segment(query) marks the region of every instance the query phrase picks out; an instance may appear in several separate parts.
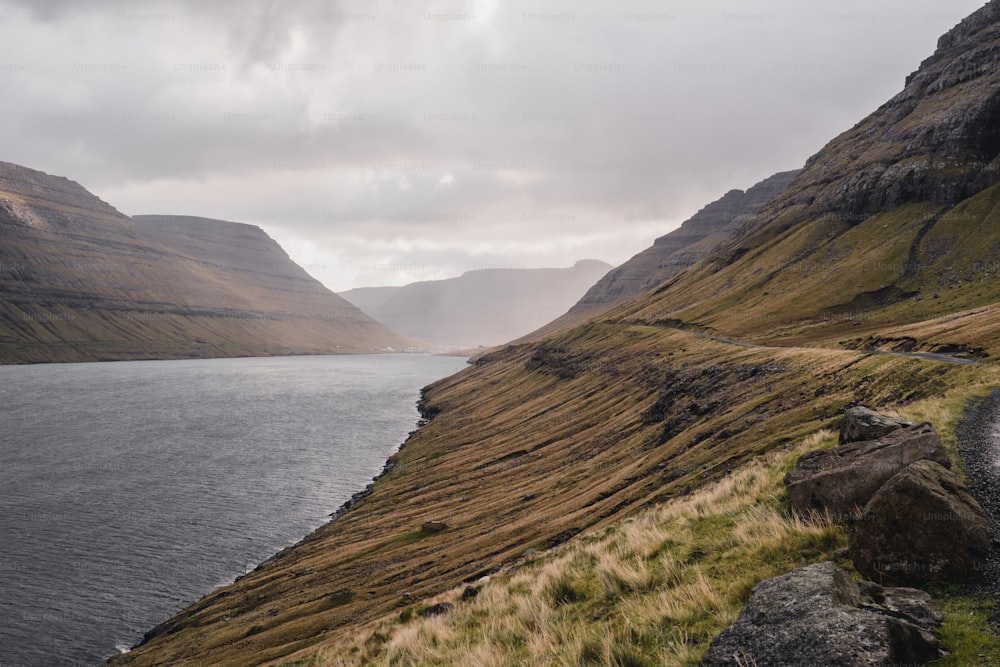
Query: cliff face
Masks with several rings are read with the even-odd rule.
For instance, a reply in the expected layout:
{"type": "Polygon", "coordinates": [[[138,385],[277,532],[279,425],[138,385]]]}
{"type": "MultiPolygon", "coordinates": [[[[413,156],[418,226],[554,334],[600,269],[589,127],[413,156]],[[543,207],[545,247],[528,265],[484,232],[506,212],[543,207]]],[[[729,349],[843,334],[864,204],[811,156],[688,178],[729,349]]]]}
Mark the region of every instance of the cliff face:
{"type": "Polygon", "coordinates": [[[284,251],[258,227],[197,218],[141,217],[135,222],[71,181],[8,163],[0,163],[0,358],[2,362],[83,361],[114,359],[231,356],[289,353],[367,352],[388,348],[400,349],[412,343],[384,328],[322,286],[288,258],[284,251]]]}
{"type": "Polygon", "coordinates": [[[594,260],[584,260],[567,269],[493,269],[470,271],[455,279],[420,282],[397,288],[362,288],[341,294],[369,315],[396,331],[432,343],[465,347],[497,345],[513,339],[542,325],[566,310],[593,282],[610,268],[608,264],[594,260]]]}
{"type": "Polygon", "coordinates": [[[609,272],[593,285],[571,309],[527,338],[535,338],[579,324],[653,288],[697,263],[744,226],[750,223],[761,206],[789,187],[799,172],[791,171],[776,174],[746,190],[733,190],[706,206],[675,230],[655,240],[653,245],[609,272]]]}
{"type": "Polygon", "coordinates": [[[858,223],[868,215],[888,211],[910,202],[932,202],[944,205],[955,204],[987,188],[1000,178],[1000,67],[1000,5],[992,1],[941,38],[935,53],[906,79],[905,89],[853,128],[840,135],[808,161],[795,186],[776,199],[770,214],[787,207],[804,207],[811,216],[832,212],[858,223]]]}

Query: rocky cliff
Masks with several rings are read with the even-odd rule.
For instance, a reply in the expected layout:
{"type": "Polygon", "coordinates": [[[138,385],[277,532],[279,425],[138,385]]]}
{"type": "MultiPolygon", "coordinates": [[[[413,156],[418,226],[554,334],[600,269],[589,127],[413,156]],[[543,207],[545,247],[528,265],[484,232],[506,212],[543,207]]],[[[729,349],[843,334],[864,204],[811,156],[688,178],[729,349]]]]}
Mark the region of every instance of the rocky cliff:
{"type": "Polygon", "coordinates": [[[561,330],[602,314],[614,307],[659,285],[700,261],[741,228],[751,223],[760,207],[789,187],[799,171],[777,173],[745,191],[734,189],[702,209],[675,230],[655,240],[654,244],[611,271],[594,284],[570,310],[527,338],[535,338],[561,330]]]}
{"type": "Polygon", "coordinates": [[[582,293],[610,268],[608,264],[595,260],[583,260],[566,269],[486,269],[467,272],[458,278],[420,282],[397,288],[361,288],[340,294],[375,319],[396,331],[423,341],[459,347],[489,346],[504,343],[535,329],[562,313],[579,298],[582,293]]]}
{"type": "Polygon", "coordinates": [[[149,216],[131,220],[74,182],[6,162],[0,165],[0,362],[75,361],[303,353],[366,352],[389,348],[400,349],[413,343],[394,334],[327,289],[291,261],[281,248],[258,227],[196,218],[149,216]]]}
{"type": "Polygon", "coordinates": [[[829,212],[850,216],[856,222],[865,216],[892,209],[909,202],[932,202],[950,206],[970,197],[995,183],[1000,175],[1000,91],[996,90],[1000,77],[996,65],[1000,57],[1000,5],[991,2],[940,38],[936,52],[906,79],[905,89],[853,128],[836,138],[807,163],[797,188],[787,193],[778,206],[808,206],[811,215],[829,212]]]}

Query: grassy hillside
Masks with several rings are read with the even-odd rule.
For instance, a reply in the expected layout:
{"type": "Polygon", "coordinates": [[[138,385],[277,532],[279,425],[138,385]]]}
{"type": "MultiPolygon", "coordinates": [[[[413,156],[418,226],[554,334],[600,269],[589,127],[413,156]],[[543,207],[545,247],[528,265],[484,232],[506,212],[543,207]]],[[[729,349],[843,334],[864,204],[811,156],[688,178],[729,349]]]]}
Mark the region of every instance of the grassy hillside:
{"type": "Polygon", "coordinates": [[[258,227],[215,220],[161,216],[145,217],[137,224],[72,181],[8,163],[0,163],[0,363],[233,356],[376,351],[389,348],[402,349],[416,343],[385,328],[339,298],[295,264],[279,246],[258,227]]]}
{"type": "Polygon", "coordinates": [[[754,583],[785,572],[806,561],[830,558],[846,540],[841,531],[829,523],[806,524],[792,517],[785,503],[781,475],[799,453],[836,440],[832,431],[821,430],[790,450],[781,449],[694,493],[643,511],[606,529],[588,534],[553,552],[536,555],[478,585],[479,595],[472,601],[461,601],[461,587],[427,602],[451,602],[457,611],[446,616],[424,620],[419,615],[426,602],[406,608],[340,645],[319,651],[313,664],[333,664],[347,656],[358,664],[494,665],[663,664],[694,664],[715,634],[735,618],[754,583]]]}
{"type": "Polygon", "coordinates": [[[763,456],[793,448],[805,438],[835,424],[840,409],[854,401],[885,407],[944,397],[956,406],[967,393],[999,381],[992,365],[964,366],[847,351],[794,348],[745,348],[662,328],[608,323],[589,326],[539,345],[508,348],[479,359],[478,365],[428,388],[425,409],[433,421],[413,434],[371,493],[341,517],[267,565],[197,603],[157,630],[161,634],[112,664],[251,664],[282,660],[294,653],[340,646],[357,636],[358,627],[394,615],[481,576],[522,561],[529,549],[543,550],[716,482],[763,456]],[[442,533],[421,529],[427,521],[443,521],[448,527],[442,533]]]}
{"type": "MultiPolygon", "coordinates": [[[[713,638],[736,617],[756,583],[812,562],[835,560],[848,571],[854,566],[837,552],[848,541],[845,529],[825,521],[803,522],[790,511],[781,478],[803,452],[837,444],[836,432],[820,430],[790,448],[780,449],[691,494],[642,511],[606,529],[589,533],[560,548],[533,556],[473,586],[479,593],[472,599],[462,598],[467,588],[460,587],[389,616],[338,643],[278,664],[291,665],[592,665],[697,665],[713,638]],[[452,604],[455,610],[445,615],[423,619],[420,611],[439,603],[452,604]]],[[[1000,645],[988,625],[988,609],[974,598],[936,591],[947,618],[942,634],[948,655],[940,665],[996,664],[1000,659],[1000,645]]],[[[947,440],[953,423],[944,401],[930,400],[913,405],[905,414],[916,421],[930,418],[941,423],[947,440]]]]}
{"type": "MultiPolygon", "coordinates": [[[[807,560],[829,557],[844,536],[826,525],[801,525],[790,518],[778,478],[802,448],[823,442],[845,407],[859,403],[932,420],[947,436],[968,398],[1000,384],[1000,287],[994,277],[1000,250],[1000,67],[1000,0],[994,0],[942,39],[938,49],[908,80],[904,91],[814,156],[791,185],[699,264],[593,321],[527,344],[509,345],[477,358],[475,366],[427,388],[424,410],[431,422],[413,434],[382,477],[340,518],[244,578],[196,603],[151,633],[149,641],[113,664],[455,664],[656,664],[697,660],[711,636],[731,620],[755,581],[798,564],[798,548],[807,560]],[[477,598],[449,617],[426,621],[413,619],[420,606],[453,597],[465,584],[498,572],[477,598]],[[956,353],[985,362],[966,365],[868,352],[873,349],[956,353]],[[761,347],[707,338],[697,332],[757,342],[761,347]]],[[[937,591],[950,613],[945,637],[953,651],[949,664],[971,664],[996,657],[997,643],[984,628],[981,601],[937,591]]]]}
{"type": "Polygon", "coordinates": [[[653,323],[666,321],[727,336],[776,344],[803,344],[877,347],[896,337],[906,350],[957,349],[997,355],[998,321],[992,305],[1000,301],[1000,283],[995,279],[1000,248],[1000,184],[950,208],[930,203],[911,203],[852,225],[828,215],[794,226],[727,263],[718,257],[609,315],[612,320],[653,323]]]}

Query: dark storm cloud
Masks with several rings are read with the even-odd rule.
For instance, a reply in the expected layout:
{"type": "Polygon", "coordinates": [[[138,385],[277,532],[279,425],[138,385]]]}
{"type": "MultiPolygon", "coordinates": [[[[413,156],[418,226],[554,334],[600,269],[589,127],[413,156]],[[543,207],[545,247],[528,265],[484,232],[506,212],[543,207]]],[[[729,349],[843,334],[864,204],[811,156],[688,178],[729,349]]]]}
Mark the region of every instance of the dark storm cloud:
{"type": "Polygon", "coordinates": [[[618,263],[730,188],[744,188],[776,171],[795,168],[836,134],[852,125],[900,89],[905,76],[933,51],[936,38],[982,2],[958,1],[943,10],[934,0],[846,1],[835,5],[784,0],[697,2],[430,2],[194,2],[8,2],[1,9],[4,159],[74,178],[128,213],[176,212],[238,219],[262,225],[332,287],[445,276],[481,265],[567,265],[587,255],[618,263]],[[372,267],[406,266],[408,271],[371,271],[372,267]]]}

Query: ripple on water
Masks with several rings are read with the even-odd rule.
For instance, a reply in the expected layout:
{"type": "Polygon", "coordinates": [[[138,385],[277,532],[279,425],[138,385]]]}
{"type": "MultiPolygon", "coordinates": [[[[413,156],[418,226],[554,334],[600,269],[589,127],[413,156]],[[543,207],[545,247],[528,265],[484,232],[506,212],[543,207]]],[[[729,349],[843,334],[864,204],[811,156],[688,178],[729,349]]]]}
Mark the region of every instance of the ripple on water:
{"type": "Polygon", "coordinates": [[[280,549],[303,537],[372,478],[413,428],[420,387],[465,367],[462,358],[410,355],[348,357],[305,357],[0,367],[0,387],[6,387],[0,425],[0,637],[0,663],[24,665],[93,664],[135,644],[147,630],[217,586],[228,583],[280,549]]]}

